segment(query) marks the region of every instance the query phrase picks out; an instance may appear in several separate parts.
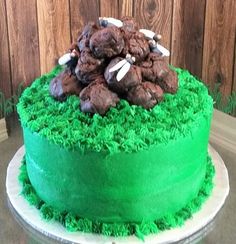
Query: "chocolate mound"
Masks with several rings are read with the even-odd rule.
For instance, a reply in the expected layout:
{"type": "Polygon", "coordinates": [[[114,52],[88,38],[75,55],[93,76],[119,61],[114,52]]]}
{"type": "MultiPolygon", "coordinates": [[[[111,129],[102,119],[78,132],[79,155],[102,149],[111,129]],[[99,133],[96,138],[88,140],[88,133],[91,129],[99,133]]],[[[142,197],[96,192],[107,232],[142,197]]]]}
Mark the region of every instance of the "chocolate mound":
{"type": "Polygon", "coordinates": [[[159,81],[158,83],[162,88],[165,92],[174,94],[175,93],[177,92],[178,88],[178,78],[176,72],[172,70],[171,69],[165,79],[159,81]]]}
{"type": "Polygon", "coordinates": [[[99,29],[98,26],[94,23],[96,22],[89,22],[84,28],[82,32],[79,36],[77,40],[77,44],[79,48],[79,49],[81,52],[84,48],[89,47],[89,41],[92,35],[99,29]]]}
{"type": "Polygon", "coordinates": [[[140,85],[133,88],[129,91],[127,96],[127,100],[133,104],[142,106],[143,107],[147,109],[151,108],[161,101],[163,98],[163,91],[159,85],[149,82],[144,82],[140,84],[140,85]]]}
{"type": "Polygon", "coordinates": [[[97,113],[104,115],[110,108],[116,106],[120,98],[128,100],[132,104],[141,106],[147,109],[152,108],[164,98],[163,93],[166,92],[174,94],[178,88],[178,81],[177,74],[172,70],[169,67],[161,53],[154,51],[151,45],[153,41],[147,32],[145,35],[139,31],[140,28],[133,17],[123,17],[120,22],[104,18],[104,21],[98,27],[94,22],[90,22],[85,26],[76,43],[69,48],[69,56],[67,53],[61,60],[62,65],[66,62],[67,67],[65,71],[60,74],[51,81],[50,88],[50,92],[53,97],[60,101],[64,101],[68,95],[73,94],[79,96],[81,101],[80,105],[83,112],[94,114],[97,113]],[[119,28],[115,25],[119,23],[119,28]]]}
{"type": "Polygon", "coordinates": [[[108,89],[105,79],[100,77],[94,81],[85,88],[84,88],[80,94],[81,111],[94,114],[95,113],[99,113],[100,115],[104,115],[109,109],[111,107],[115,107],[119,100],[119,98],[116,93],[113,92],[108,89]]]}
{"type": "Polygon", "coordinates": [[[137,66],[132,64],[127,74],[119,81],[118,82],[116,78],[118,71],[110,72],[109,71],[113,66],[123,59],[119,57],[117,57],[110,62],[105,71],[104,76],[108,85],[111,90],[115,91],[120,94],[126,94],[128,91],[130,89],[135,86],[136,86],[142,82],[141,69],[137,66]]]}
{"type": "Polygon", "coordinates": [[[104,60],[100,59],[97,59],[93,54],[89,48],[84,48],[81,53],[76,67],[75,69],[75,73],[78,79],[82,83],[87,85],[93,81],[99,76],[103,73],[103,64],[104,60]]]}
{"type": "Polygon", "coordinates": [[[77,80],[76,76],[73,75],[69,70],[70,69],[66,69],[53,79],[51,80],[49,88],[50,90],[50,94],[56,99],[60,101],[64,101],[65,100],[67,95],[79,95],[82,89],[83,88],[81,83],[77,80]]]}
{"type": "Polygon", "coordinates": [[[168,74],[170,70],[168,65],[164,59],[159,54],[155,53],[150,53],[145,61],[144,61],[140,64],[142,73],[143,79],[154,82],[158,82],[159,80],[163,80],[168,74]]]}
{"type": "Polygon", "coordinates": [[[102,29],[96,32],[91,36],[89,44],[91,50],[97,58],[110,58],[119,54],[120,54],[124,47],[124,40],[121,32],[119,28],[114,26],[109,26],[107,27],[102,29]]]}
{"type": "Polygon", "coordinates": [[[124,56],[128,53],[135,57],[137,63],[145,59],[150,52],[150,50],[148,42],[145,37],[143,33],[137,31],[131,32],[125,31],[124,34],[125,46],[122,53],[123,53],[124,56]]]}

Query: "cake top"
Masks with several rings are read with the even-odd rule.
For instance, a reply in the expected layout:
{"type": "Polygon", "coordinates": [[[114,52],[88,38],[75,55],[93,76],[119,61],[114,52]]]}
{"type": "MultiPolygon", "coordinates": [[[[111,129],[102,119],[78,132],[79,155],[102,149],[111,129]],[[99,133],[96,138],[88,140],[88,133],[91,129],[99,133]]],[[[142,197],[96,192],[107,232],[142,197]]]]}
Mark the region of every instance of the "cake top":
{"type": "Polygon", "coordinates": [[[125,99],[132,105],[139,105],[146,109],[152,108],[163,100],[164,93],[176,93],[178,86],[178,81],[177,76],[174,70],[170,69],[168,64],[165,60],[165,56],[169,56],[169,51],[160,45],[161,35],[146,29],[141,29],[132,17],[124,17],[120,20],[112,18],[99,18],[98,23],[90,22],[85,26],[79,35],[76,43],[72,44],[68,52],[59,58],[59,64],[65,66],[62,71],[50,82],[50,94],[57,100],[62,102],[66,100],[69,95],[75,95],[79,97],[80,101],[80,108],[82,112],[93,114],[97,113],[104,116],[111,107],[115,107],[119,103],[120,99],[125,99]]]}
{"type": "Polygon", "coordinates": [[[213,102],[205,85],[187,71],[175,68],[179,82],[178,92],[174,94],[164,93],[164,101],[150,109],[145,109],[141,106],[131,105],[125,100],[121,98],[116,106],[109,109],[104,117],[98,114],[91,115],[80,110],[80,99],[74,95],[68,96],[65,102],[59,102],[52,97],[48,91],[51,80],[57,76],[63,68],[59,65],[49,73],[42,76],[34,81],[30,87],[26,88],[20,98],[17,108],[20,118],[22,127],[26,128],[45,138],[49,141],[69,150],[80,149],[83,151],[91,150],[97,152],[105,151],[110,153],[127,152],[135,152],[148,149],[149,147],[167,143],[186,136],[191,133],[192,128],[197,128],[202,124],[202,120],[208,120],[212,113],[213,102]]]}

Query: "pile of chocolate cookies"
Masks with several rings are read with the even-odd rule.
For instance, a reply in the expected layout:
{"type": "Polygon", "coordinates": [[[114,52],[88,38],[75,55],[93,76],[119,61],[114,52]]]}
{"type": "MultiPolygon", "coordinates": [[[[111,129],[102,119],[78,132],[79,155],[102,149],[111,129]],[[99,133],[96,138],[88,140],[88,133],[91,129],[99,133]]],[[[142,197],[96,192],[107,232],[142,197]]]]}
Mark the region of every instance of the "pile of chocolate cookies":
{"type": "Polygon", "coordinates": [[[96,113],[103,115],[108,111],[110,107],[115,107],[120,99],[126,99],[131,104],[139,105],[147,109],[151,108],[162,100],[164,92],[171,93],[176,93],[178,86],[178,79],[176,73],[170,69],[168,64],[163,56],[160,52],[156,52],[151,48],[149,38],[139,31],[139,27],[132,17],[125,17],[121,19],[122,26],[118,27],[106,21],[99,21],[98,24],[91,22],[86,25],[78,38],[77,42],[70,47],[66,61],[61,61],[62,64],[66,64],[66,68],[56,77],[50,82],[50,92],[53,97],[60,101],[65,101],[68,95],[75,95],[79,96],[80,100],[81,111],[92,114],[96,113]],[[117,79],[119,72],[123,72],[121,80],[117,79]],[[132,57],[132,63],[127,58],[127,54],[132,57]],[[111,71],[116,64],[117,69],[111,71]],[[126,65],[126,68],[121,67],[126,65]]]}

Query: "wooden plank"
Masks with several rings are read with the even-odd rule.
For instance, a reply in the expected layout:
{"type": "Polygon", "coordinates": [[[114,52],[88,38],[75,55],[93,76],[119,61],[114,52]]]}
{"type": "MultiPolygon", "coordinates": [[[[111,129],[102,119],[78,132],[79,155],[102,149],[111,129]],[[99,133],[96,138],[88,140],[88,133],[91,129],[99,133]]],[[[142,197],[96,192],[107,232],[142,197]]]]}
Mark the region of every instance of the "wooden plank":
{"type": "Polygon", "coordinates": [[[25,0],[19,1],[11,0],[7,0],[6,3],[7,13],[7,17],[9,36],[10,56],[12,80],[13,92],[15,92],[20,82],[24,82],[27,84],[31,83],[40,73],[39,58],[38,38],[36,12],[36,2],[33,0],[25,0]]]}
{"type": "Polygon", "coordinates": [[[161,44],[163,45],[170,50],[171,36],[171,28],[172,10],[173,4],[172,0],[134,0],[134,16],[141,28],[150,29],[155,32],[161,34],[162,36],[161,44]]]}
{"type": "MultiPolygon", "coordinates": [[[[235,36],[234,51],[234,66],[233,75],[234,73],[232,88],[232,92],[236,92],[236,36],[235,36]]],[[[236,112],[235,113],[236,115],[236,112]]]]}
{"type": "Polygon", "coordinates": [[[76,41],[78,34],[82,29],[87,22],[92,21],[97,21],[99,16],[99,0],[91,0],[87,1],[83,0],[70,0],[70,11],[71,23],[71,27],[72,41],[76,41]]]}
{"type": "Polygon", "coordinates": [[[173,9],[172,32],[171,55],[171,63],[175,66],[187,69],[196,76],[201,77],[202,73],[202,64],[203,46],[204,24],[205,8],[206,0],[174,0],[173,9]]]}
{"type": "Polygon", "coordinates": [[[41,73],[48,72],[53,66],[57,64],[58,58],[66,51],[67,51],[71,43],[70,34],[70,29],[69,6],[69,0],[37,0],[38,25],[39,33],[40,57],[40,61],[41,73]]]}
{"type": "Polygon", "coordinates": [[[120,0],[119,3],[119,18],[126,16],[133,16],[133,0],[120,0]]]}
{"type": "Polygon", "coordinates": [[[236,146],[236,118],[233,117],[222,112],[218,110],[214,109],[212,124],[211,125],[210,142],[221,146],[233,152],[235,152],[236,146]]]}
{"type": "Polygon", "coordinates": [[[1,118],[3,119],[0,119],[0,142],[1,142],[7,139],[8,137],[8,135],[6,127],[6,123],[5,118],[1,118]]]}
{"type": "Polygon", "coordinates": [[[5,0],[0,0],[0,49],[0,89],[4,94],[7,99],[11,96],[11,88],[10,69],[10,59],[8,37],[7,26],[6,11],[5,0]]]}
{"type": "Polygon", "coordinates": [[[111,17],[118,18],[119,16],[118,11],[119,9],[118,0],[100,0],[100,16],[107,17],[111,17]]]}
{"type": "Polygon", "coordinates": [[[206,6],[205,32],[204,41],[203,61],[202,74],[203,79],[213,87],[217,81],[221,83],[221,92],[225,95],[229,95],[231,92],[233,71],[234,45],[235,39],[236,17],[236,1],[228,0],[208,0],[206,6]]]}

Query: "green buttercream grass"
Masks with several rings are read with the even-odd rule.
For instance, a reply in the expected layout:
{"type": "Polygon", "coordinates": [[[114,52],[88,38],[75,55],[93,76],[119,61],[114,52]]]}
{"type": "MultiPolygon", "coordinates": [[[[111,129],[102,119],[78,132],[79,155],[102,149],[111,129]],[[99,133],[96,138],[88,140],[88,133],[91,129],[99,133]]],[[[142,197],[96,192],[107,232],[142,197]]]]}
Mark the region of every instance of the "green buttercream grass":
{"type": "Polygon", "coordinates": [[[69,96],[65,102],[60,102],[53,99],[49,93],[49,86],[50,80],[58,74],[62,69],[59,65],[49,73],[42,76],[34,81],[33,84],[24,91],[17,106],[22,126],[29,128],[32,132],[36,132],[50,141],[64,148],[71,150],[76,149],[98,151],[107,151],[111,153],[126,152],[135,152],[147,149],[152,145],[156,145],[162,143],[167,143],[171,140],[185,136],[190,133],[191,129],[199,124],[199,120],[204,116],[208,119],[211,115],[213,106],[212,98],[208,95],[208,91],[204,84],[200,82],[187,71],[178,68],[174,68],[178,75],[179,81],[179,88],[177,94],[164,94],[164,101],[149,110],[147,110],[139,106],[131,105],[125,100],[121,100],[115,108],[111,108],[104,117],[97,114],[93,116],[84,113],[80,111],[80,99],[76,96],[69,96]]]}
{"type": "Polygon", "coordinates": [[[215,174],[215,169],[211,159],[208,155],[207,160],[205,178],[197,196],[197,197],[192,200],[183,208],[174,214],[166,216],[161,219],[153,221],[138,223],[104,223],[97,221],[92,221],[85,218],[81,218],[70,213],[60,212],[42,201],[37,195],[29,180],[27,172],[25,159],[23,159],[21,168],[20,169],[19,180],[22,185],[22,195],[26,198],[29,203],[39,209],[42,218],[48,221],[52,220],[60,222],[70,232],[79,231],[89,233],[96,233],[108,236],[124,236],[135,235],[144,241],[144,237],[150,234],[156,234],[162,231],[182,226],[187,219],[191,218],[193,214],[200,210],[201,206],[211,194],[213,187],[213,178],[215,174]]]}

